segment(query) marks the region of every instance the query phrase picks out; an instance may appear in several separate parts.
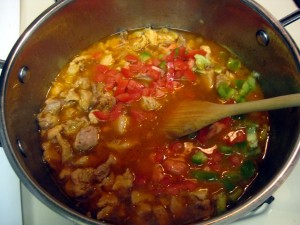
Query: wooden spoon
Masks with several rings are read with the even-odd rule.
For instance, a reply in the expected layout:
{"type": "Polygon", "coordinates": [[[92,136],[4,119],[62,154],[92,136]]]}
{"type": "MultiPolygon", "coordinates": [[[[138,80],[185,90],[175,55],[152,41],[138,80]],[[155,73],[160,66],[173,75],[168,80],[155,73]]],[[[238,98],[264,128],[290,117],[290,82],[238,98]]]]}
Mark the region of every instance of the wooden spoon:
{"type": "Polygon", "coordinates": [[[234,104],[220,104],[203,101],[197,101],[197,100],[181,102],[181,103],[174,107],[174,109],[167,117],[162,125],[162,127],[167,134],[168,135],[174,138],[181,137],[194,132],[225,117],[248,113],[252,112],[265,111],[291,107],[300,106],[300,93],[298,94],[293,94],[266,99],[234,104]]]}

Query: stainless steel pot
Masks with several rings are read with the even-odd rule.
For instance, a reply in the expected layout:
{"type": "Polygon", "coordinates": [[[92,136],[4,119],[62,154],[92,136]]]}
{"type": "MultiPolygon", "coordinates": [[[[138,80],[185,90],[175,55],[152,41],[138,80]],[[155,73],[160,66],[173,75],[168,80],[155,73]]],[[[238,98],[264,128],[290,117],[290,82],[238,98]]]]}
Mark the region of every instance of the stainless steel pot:
{"type": "MultiPolygon", "coordinates": [[[[271,97],[300,92],[300,58],[299,51],[291,38],[282,25],[293,21],[295,15],[279,22],[260,6],[253,1],[239,0],[145,0],[141,1],[133,0],[67,0],[58,2],[37,18],[22,35],[13,48],[4,65],[1,76],[1,141],[10,163],[21,180],[34,195],[56,212],[78,223],[99,224],[99,221],[86,217],[77,206],[59,190],[42,160],[42,152],[39,143],[36,120],[36,116],[52,81],[62,66],[75,55],[93,43],[102,38],[125,29],[131,29],[151,26],[155,28],[162,27],[169,27],[199,33],[229,48],[241,58],[247,66],[259,72],[261,76],[259,81],[266,97],[271,97]]],[[[270,113],[271,125],[271,131],[267,154],[260,168],[260,173],[245,195],[234,208],[222,215],[200,224],[226,224],[239,218],[254,209],[265,201],[284,181],[293,168],[299,155],[300,139],[300,109],[295,108],[286,110],[279,110],[270,113]]]]}

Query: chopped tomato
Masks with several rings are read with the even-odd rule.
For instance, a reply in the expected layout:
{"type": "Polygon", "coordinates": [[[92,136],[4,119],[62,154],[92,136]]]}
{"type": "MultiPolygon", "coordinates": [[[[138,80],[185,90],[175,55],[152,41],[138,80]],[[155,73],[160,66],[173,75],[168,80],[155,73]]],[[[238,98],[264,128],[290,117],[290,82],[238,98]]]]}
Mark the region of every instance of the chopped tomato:
{"type": "Polygon", "coordinates": [[[184,146],[182,142],[176,141],[174,142],[173,142],[169,145],[169,149],[173,152],[175,153],[178,152],[182,152],[184,148],[184,146]]]}
{"type": "Polygon", "coordinates": [[[121,71],[122,75],[127,78],[130,78],[134,76],[134,73],[127,68],[122,68],[121,71]]]}
{"type": "Polygon", "coordinates": [[[110,115],[109,120],[111,120],[112,121],[117,119],[122,114],[123,108],[123,103],[117,103],[110,113],[109,117],[110,115]]]}
{"type": "Polygon", "coordinates": [[[127,62],[132,63],[137,63],[139,61],[139,57],[135,55],[131,54],[129,54],[124,57],[124,58],[127,62]]]}
{"type": "Polygon", "coordinates": [[[107,121],[109,119],[110,115],[110,114],[109,112],[105,112],[97,110],[98,111],[93,111],[93,113],[97,118],[98,119],[101,121],[107,121]]]}
{"type": "Polygon", "coordinates": [[[190,58],[194,58],[194,56],[198,54],[201,55],[205,56],[207,53],[205,50],[201,49],[196,49],[198,50],[192,50],[188,52],[187,57],[190,58]]]}
{"type": "Polygon", "coordinates": [[[184,71],[184,77],[188,80],[192,82],[196,81],[197,79],[197,78],[196,74],[192,71],[188,69],[184,71]]]}
{"type": "Polygon", "coordinates": [[[158,71],[154,69],[150,69],[148,72],[148,76],[150,77],[155,81],[157,81],[160,77],[161,73],[158,71]]]}
{"type": "Polygon", "coordinates": [[[233,131],[230,131],[225,137],[224,135],[223,141],[225,141],[227,145],[232,145],[246,141],[247,136],[246,132],[244,128],[241,129],[233,131]]]}
{"type": "Polygon", "coordinates": [[[112,90],[115,86],[116,85],[116,81],[115,77],[111,76],[107,76],[106,78],[105,76],[105,89],[108,91],[112,90]]]}
{"type": "Polygon", "coordinates": [[[128,94],[130,93],[125,92],[125,93],[120,94],[116,96],[116,99],[121,102],[125,102],[124,103],[132,101],[133,99],[132,95],[128,94]]]}
{"type": "Polygon", "coordinates": [[[142,93],[142,91],[144,87],[144,85],[134,80],[130,80],[127,85],[127,92],[131,94],[136,93],[142,93]]]}
{"type": "Polygon", "coordinates": [[[102,73],[106,73],[110,68],[109,67],[105,65],[100,64],[96,66],[96,71],[102,73]]]}
{"type": "Polygon", "coordinates": [[[93,78],[93,81],[98,82],[96,83],[103,82],[104,81],[106,77],[105,73],[99,72],[95,74],[93,78]]]}
{"type": "Polygon", "coordinates": [[[116,96],[125,92],[127,86],[129,82],[129,80],[127,79],[120,79],[120,80],[114,93],[114,96],[116,96]]]}
{"type": "Polygon", "coordinates": [[[174,62],[174,69],[177,70],[186,70],[190,67],[189,66],[187,62],[180,59],[176,59],[174,62]]]}
{"type": "Polygon", "coordinates": [[[242,161],[242,156],[237,154],[233,154],[229,156],[228,159],[231,164],[232,165],[236,167],[241,165],[242,161]]]}
{"type": "Polygon", "coordinates": [[[173,183],[167,186],[165,190],[168,194],[175,195],[179,193],[181,191],[194,191],[198,186],[198,185],[195,181],[187,180],[185,181],[181,181],[177,183],[173,183]]]}

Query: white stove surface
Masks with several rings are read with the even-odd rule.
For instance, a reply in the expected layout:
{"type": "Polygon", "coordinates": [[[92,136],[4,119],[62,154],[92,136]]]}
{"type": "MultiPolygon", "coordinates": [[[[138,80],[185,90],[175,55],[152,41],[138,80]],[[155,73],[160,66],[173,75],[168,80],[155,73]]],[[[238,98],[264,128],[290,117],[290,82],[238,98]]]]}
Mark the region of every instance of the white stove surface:
{"type": "MultiPolygon", "coordinates": [[[[75,225],[74,222],[67,220],[54,212],[38,200],[22,185],[9,164],[2,148],[0,148],[0,171],[1,175],[0,184],[0,225],[75,225]]],[[[300,201],[300,196],[299,191],[300,181],[298,178],[300,175],[300,163],[298,163],[292,173],[280,188],[274,194],[275,199],[269,207],[259,209],[255,216],[238,221],[231,225],[300,225],[300,215],[299,211],[300,201]]],[[[0,36],[0,58],[5,60],[10,50],[21,32],[44,10],[49,6],[54,3],[54,0],[0,0],[0,25],[2,34],[0,36]]],[[[255,0],[259,3],[275,16],[278,20],[297,9],[292,0],[255,0]]],[[[287,27],[286,28],[300,48],[300,21],[297,21],[287,27]]]]}

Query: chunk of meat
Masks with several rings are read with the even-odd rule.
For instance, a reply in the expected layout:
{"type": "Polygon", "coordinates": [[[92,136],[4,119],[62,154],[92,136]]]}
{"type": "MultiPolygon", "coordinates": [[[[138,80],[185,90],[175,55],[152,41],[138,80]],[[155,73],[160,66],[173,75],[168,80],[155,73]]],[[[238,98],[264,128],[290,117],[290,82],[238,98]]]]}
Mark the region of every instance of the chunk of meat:
{"type": "Polygon", "coordinates": [[[155,205],[157,206],[153,206],[153,212],[157,219],[159,225],[165,225],[169,224],[170,220],[169,222],[169,215],[166,209],[161,205],[155,205]]]}
{"type": "Polygon", "coordinates": [[[84,117],[80,117],[82,118],[75,118],[68,120],[62,124],[63,128],[63,134],[68,136],[73,135],[79,132],[80,129],[88,125],[88,122],[86,118],[84,117]]]}
{"type": "Polygon", "coordinates": [[[69,193],[73,195],[72,196],[78,197],[86,195],[86,194],[91,192],[93,189],[92,183],[94,178],[94,169],[92,168],[83,168],[85,169],[80,168],[75,170],[74,170],[71,175],[71,182],[72,180],[71,190],[69,190],[69,193]]]}
{"type": "Polygon", "coordinates": [[[170,206],[170,210],[175,217],[180,217],[184,211],[185,209],[185,203],[182,198],[183,197],[177,196],[173,196],[171,197],[170,206]]]}
{"type": "Polygon", "coordinates": [[[60,166],[61,160],[61,156],[57,150],[52,146],[51,142],[45,142],[42,144],[43,152],[43,157],[46,162],[51,166],[49,167],[56,169],[59,164],[60,166]]]}
{"type": "Polygon", "coordinates": [[[111,94],[107,92],[105,92],[105,93],[99,96],[99,102],[97,106],[95,107],[101,111],[110,111],[116,104],[116,98],[111,94]]]}
{"type": "Polygon", "coordinates": [[[143,217],[152,212],[152,208],[150,204],[148,203],[143,202],[139,203],[136,207],[136,211],[137,215],[141,216],[142,217],[143,217]]]}
{"type": "Polygon", "coordinates": [[[79,102],[79,106],[85,111],[87,111],[89,108],[91,104],[92,100],[92,92],[87,90],[81,89],[78,91],[80,96],[79,102]]]}
{"type": "Polygon", "coordinates": [[[56,114],[41,112],[37,117],[39,125],[40,128],[45,130],[53,127],[59,124],[59,118],[56,114]]]}
{"type": "Polygon", "coordinates": [[[65,162],[71,159],[72,157],[72,149],[70,144],[66,139],[62,138],[61,134],[59,132],[57,135],[56,133],[56,138],[58,143],[61,147],[61,152],[62,162],[65,162]]]}
{"type": "Polygon", "coordinates": [[[156,31],[152,29],[148,28],[144,30],[144,33],[146,37],[147,38],[151,45],[155,45],[155,47],[158,43],[158,36],[156,31]]]}
{"type": "Polygon", "coordinates": [[[174,175],[185,175],[189,169],[189,165],[185,161],[178,159],[166,159],[163,163],[163,167],[164,167],[166,171],[174,175]]]}
{"type": "Polygon", "coordinates": [[[102,164],[96,168],[94,173],[96,177],[96,179],[101,183],[107,176],[108,178],[108,176],[110,172],[110,166],[116,163],[116,159],[113,155],[109,155],[109,156],[106,162],[102,164]]]}
{"type": "Polygon", "coordinates": [[[79,151],[85,151],[89,150],[95,146],[97,145],[99,138],[99,132],[97,128],[93,126],[89,125],[89,126],[84,127],[77,133],[74,144],[74,148],[79,151]]]}
{"type": "Polygon", "coordinates": [[[127,170],[126,168],[126,172],[124,174],[120,175],[117,176],[114,184],[112,188],[112,190],[124,190],[128,189],[132,187],[133,183],[134,176],[133,175],[128,168],[127,170]]]}
{"type": "Polygon", "coordinates": [[[75,88],[70,89],[68,92],[67,92],[64,100],[67,102],[74,101],[78,102],[80,100],[80,96],[75,90],[75,88]]]}
{"type": "Polygon", "coordinates": [[[85,90],[90,88],[91,87],[91,83],[89,79],[86,77],[79,77],[76,81],[74,85],[75,87],[76,88],[85,89],[85,90]]]}
{"type": "Polygon", "coordinates": [[[110,193],[104,193],[99,200],[98,199],[97,205],[100,209],[97,214],[97,219],[103,219],[109,216],[113,211],[116,205],[117,206],[119,204],[118,199],[114,194],[110,193]]]}
{"type": "Polygon", "coordinates": [[[153,97],[149,97],[143,96],[140,101],[140,104],[143,109],[147,111],[159,110],[157,109],[161,108],[161,104],[154,98],[153,97]]]}
{"type": "Polygon", "coordinates": [[[154,200],[154,196],[152,194],[145,192],[135,190],[131,192],[131,200],[132,204],[138,204],[142,202],[150,202],[154,200]]]}
{"type": "Polygon", "coordinates": [[[47,99],[45,103],[46,103],[46,105],[43,110],[43,112],[51,113],[53,114],[57,114],[61,109],[62,105],[62,101],[58,99],[53,99],[49,98],[51,99],[47,99]]]}
{"type": "Polygon", "coordinates": [[[54,139],[62,130],[63,128],[64,127],[60,124],[52,128],[50,128],[47,132],[47,139],[50,140],[54,139]]]}
{"type": "Polygon", "coordinates": [[[75,57],[69,65],[69,66],[67,70],[67,74],[71,75],[75,75],[77,73],[81,70],[83,70],[85,61],[86,60],[89,58],[87,55],[82,55],[84,56],[79,56],[75,57]]]}

